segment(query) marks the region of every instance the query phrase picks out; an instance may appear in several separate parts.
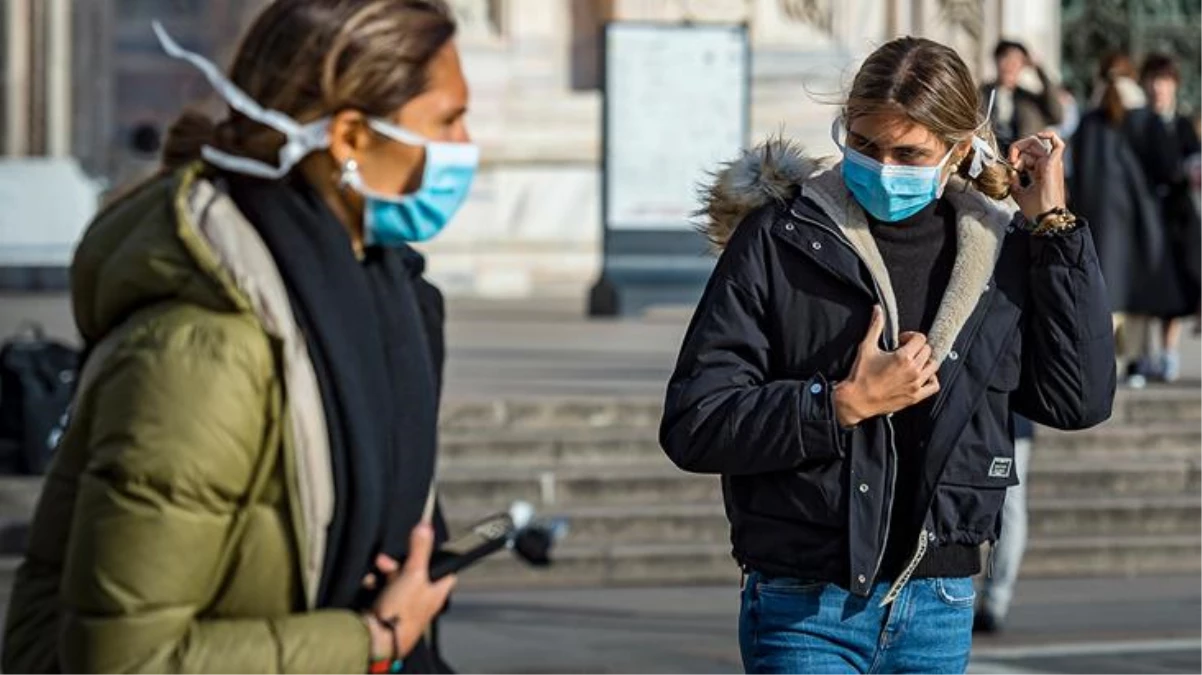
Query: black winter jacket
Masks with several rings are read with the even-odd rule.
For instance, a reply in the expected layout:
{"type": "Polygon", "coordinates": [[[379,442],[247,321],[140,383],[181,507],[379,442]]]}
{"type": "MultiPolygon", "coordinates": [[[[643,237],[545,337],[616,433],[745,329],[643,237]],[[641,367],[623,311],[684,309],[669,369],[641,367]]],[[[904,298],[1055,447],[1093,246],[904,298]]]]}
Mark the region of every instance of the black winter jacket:
{"type": "MultiPolygon", "coordinates": [[[[915,449],[893,447],[891,420],[880,416],[843,430],[834,419],[831,386],[848,374],[876,303],[886,308],[885,349],[897,345],[896,312],[891,285],[863,213],[843,185],[838,165],[809,160],[790,142],[775,141],[746,154],[717,175],[708,203],[708,235],[723,251],[689,327],[667,395],[659,439],[668,456],[685,471],[721,474],[735,557],[742,566],[768,574],[834,582],[866,597],[877,579],[889,527],[897,459],[915,455],[915,449]]],[[[958,217],[958,251],[950,282],[928,338],[941,367],[919,498],[922,511],[910,514],[917,537],[911,571],[928,547],[952,543],[974,545],[996,540],[1005,488],[1018,482],[1013,466],[1012,410],[1044,425],[1065,429],[1087,428],[1109,418],[1115,387],[1114,349],[1108,300],[1091,238],[1085,226],[1060,236],[1035,238],[1022,230],[1013,206],[991,200],[954,179],[945,192],[958,217]]]]}

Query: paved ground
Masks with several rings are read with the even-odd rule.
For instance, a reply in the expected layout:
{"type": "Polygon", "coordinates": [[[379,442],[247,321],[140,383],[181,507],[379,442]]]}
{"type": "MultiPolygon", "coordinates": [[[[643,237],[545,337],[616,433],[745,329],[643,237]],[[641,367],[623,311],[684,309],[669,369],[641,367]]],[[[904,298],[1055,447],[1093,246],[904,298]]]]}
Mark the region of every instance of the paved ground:
{"type": "MultiPolygon", "coordinates": [[[[737,585],[726,588],[605,589],[463,594],[446,620],[445,641],[452,664],[466,672],[595,672],[600,673],[655,672],[723,673],[740,671],[736,627],[738,604],[737,585]]],[[[1199,584],[1197,578],[1031,580],[1020,584],[1008,630],[997,637],[980,639],[975,646],[971,672],[1128,673],[1202,673],[1202,651],[1199,584]]]]}
{"type": "MultiPolygon", "coordinates": [[[[728,587],[626,588],[459,593],[443,625],[444,650],[453,666],[466,673],[741,673],[737,641],[738,588],[736,580],[728,587]]],[[[1198,578],[1152,578],[1148,579],[1030,580],[1020,584],[1007,631],[999,636],[977,640],[970,669],[974,673],[1202,673],[1202,602],[1198,578]]],[[[9,600],[12,564],[0,568],[0,620],[9,600]]]]}

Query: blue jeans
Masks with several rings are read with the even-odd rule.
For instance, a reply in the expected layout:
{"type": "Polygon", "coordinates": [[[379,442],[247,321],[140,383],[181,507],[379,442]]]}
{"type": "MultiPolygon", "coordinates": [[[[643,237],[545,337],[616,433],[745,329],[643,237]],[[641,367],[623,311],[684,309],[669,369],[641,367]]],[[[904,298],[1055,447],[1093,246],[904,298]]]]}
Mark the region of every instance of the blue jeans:
{"type": "Polygon", "coordinates": [[[975,594],[971,578],[912,579],[889,607],[878,606],[891,584],[877,583],[870,598],[861,598],[833,584],[785,578],[768,578],[754,572],[747,578],[742,594],[740,621],[740,643],[744,667],[747,673],[963,673],[967,668],[971,644],[975,594]]]}

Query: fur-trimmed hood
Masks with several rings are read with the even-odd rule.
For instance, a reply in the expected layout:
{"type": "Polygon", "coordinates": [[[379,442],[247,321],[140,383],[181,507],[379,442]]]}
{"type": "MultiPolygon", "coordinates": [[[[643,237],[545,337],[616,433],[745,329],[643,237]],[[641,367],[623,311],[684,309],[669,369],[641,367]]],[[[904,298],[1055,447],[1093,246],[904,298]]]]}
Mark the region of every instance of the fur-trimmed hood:
{"type": "Polygon", "coordinates": [[[830,168],[836,161],[832,158],[816,158],[807,156],[799,143],[782,137],[773,137],[759,146],[745,151],[737,158],[722,165],[713,175],[713,181],[702,188],[703,208],[696,213],[701,219],[701,231],[717,251],[723,250],[738,225],[751,212],[769,203],[783,203],[794,195],[797,189],[813,176],[830,168]]]}
{"type": "MultiPolygon", "coordinates": [[[[723,250],[738,226],[752,211],[770,203],[785,204],[799,194],[809,198],[832,220],[870,271],[880,290],[892,343],[898,339],[896,300],[887,270],[868,226],[867,216],[843,184],[838,157],[817,158],[807,155],[799,143],[777,136],[723,165],[713,176],[712,182],[703,188],[705,203],[699,214],[701,231],[716,249],[723,250]]],[[[959,177],[953,177],[944,191],[944,198],[951,202],[957,215],[957,254],[949,284],[928,336],[937,362],[950,354],[955,340],[989,282],[1007,232],[1018,210],[1012,200],[996,201],[975,190],[959,177]]]]}

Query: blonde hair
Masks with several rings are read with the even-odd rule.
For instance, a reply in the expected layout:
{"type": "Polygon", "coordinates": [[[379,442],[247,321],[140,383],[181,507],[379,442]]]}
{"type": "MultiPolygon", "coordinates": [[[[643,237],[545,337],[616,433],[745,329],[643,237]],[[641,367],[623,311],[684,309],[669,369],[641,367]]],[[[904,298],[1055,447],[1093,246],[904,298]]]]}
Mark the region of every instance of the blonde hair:
{"type": "MultiPolygon", "coordinates": [[[[453,38],[457,26],[445,0],[275,0],[260,13],[240,43],[230,71],[230,80],[265,108],[276,110],[304,124],[348,108],[373,116],[390,116],[427,87],[426,69],[433,57],[453,38]]],[[[205,144],[224,151],[273,163],[285,139],[280,133],[231,110],[229,118],[217,123],[198,111],[187,110],[171,125],[162,152],[163,170],[171,170],[198,159],[205,144]]]]}
{"type": "MultiPolygon", "coordinates": [[[[860,116],[882,114],[900,115],[928,129],[950,147],[969,139],[976,133],[1001,157],[992,126],[985,124],[979,91],[964,61],[951,48],[925,38],[901,37],[884,44],[867,58],[856,75],[844,106],[843,117],[847,125],[860,116]]],[[[1001,163],[985,163],[982,172],[975,179],[968,174],[976,149],[970,149],[960,162],[957,173],[980,192],[994,199],[1005,199],[1010,193],[1008,169],[1001,163]]]]}

